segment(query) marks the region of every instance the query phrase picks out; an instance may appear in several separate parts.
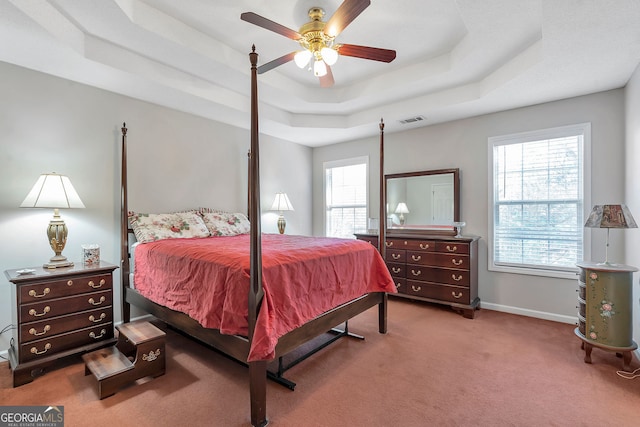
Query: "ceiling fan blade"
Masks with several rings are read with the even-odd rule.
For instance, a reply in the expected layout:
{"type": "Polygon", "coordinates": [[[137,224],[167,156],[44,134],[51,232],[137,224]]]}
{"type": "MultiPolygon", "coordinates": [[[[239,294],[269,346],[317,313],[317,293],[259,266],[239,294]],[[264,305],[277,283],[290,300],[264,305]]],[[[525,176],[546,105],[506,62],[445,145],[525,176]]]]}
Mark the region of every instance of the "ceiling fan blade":
{"type": "Polygon", "coordinates": [[[341,33],[352,21],[370,5],[370,0],[345,0],[327,22],[323,31],[329,36],[334,37],[341,33]]]}
{"type": "Polygon", "coordinates": [[[373,60],[390,63],[396,58],[396,51],[387,49],[348,44],[344,44],[339,46],[337,50],[340,55],[354,57],[371,60],[373,60]]]}
{"type": "Polygon", "coordinates": [[[293,60],[296,53],[296,51],[289,53],[269,62],[266,63],[258,67],[257,70],[258,74],[262,74],[272,69],[284,64],[293,60]]]}
{"type": "Polygon", "coordinates": [[[252,12],[246,12],[241,14],[241,19],[245,21],[277,33],[284,36],[294,40],[298,40],[302,37],[298,32],[288,28],[282,25],[270,20],[263,17],[252,12]]]}
{"type": "Polygon", "coordinates": [[[330,65],[326,65],[327,72],[324,76],[320,77],[319,78],[320,86],[324,88],[333,86],[335,82],[334,83],[334,79],[330,65]]]}

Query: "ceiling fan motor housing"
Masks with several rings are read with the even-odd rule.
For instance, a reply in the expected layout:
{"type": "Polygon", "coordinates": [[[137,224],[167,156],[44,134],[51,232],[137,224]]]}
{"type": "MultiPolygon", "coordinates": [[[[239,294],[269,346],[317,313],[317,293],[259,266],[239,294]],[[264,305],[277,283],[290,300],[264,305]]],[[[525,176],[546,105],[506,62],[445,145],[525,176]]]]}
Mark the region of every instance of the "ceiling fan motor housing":
{"type": "Polygon", "coordinates": [[[324,9],[317,7],[309,9],[308,15],[312,20],[301,26],[299,32],[302,37],[298,41],[303,48],[312,52],[316,60],[322,60],[321,52],[322,48],[326,47],[331,48],[333,45],[334,37],[328,36],[324,31],[326,23],[321,20],[325,14],[324,9]]]}

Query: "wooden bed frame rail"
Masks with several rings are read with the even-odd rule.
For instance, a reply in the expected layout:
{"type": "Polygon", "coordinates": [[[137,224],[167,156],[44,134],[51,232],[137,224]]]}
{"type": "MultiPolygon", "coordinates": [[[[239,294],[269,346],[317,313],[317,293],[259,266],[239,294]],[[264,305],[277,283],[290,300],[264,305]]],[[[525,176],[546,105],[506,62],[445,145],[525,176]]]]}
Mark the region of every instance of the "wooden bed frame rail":
{"type": "MultiPolygon", "coordinates": [[[[253,45],[249,56],[251,67],[251,146],[249,154],[249,186],[248,209],[251,228],[250,233],[250,289],[248,301],[248,337],[221,334],[218,330],[203,327],[196,321],[185,314],[170,309],[148,300],[131,287],[129,276],[131,270],[129,236],[133,233],[128,220],[127,175],[127,128],[124,122],[122,129],[121,202],[121,264],[122,314],[123,324],[130,321],[130,306],[133,305],[192,337],[246,364],[263,294],[262,279],[261,232],[260,222],[259,149],[257,71],[258,55],[253,45]]],[[[378,306],[379,333],[387,333],[387,294],[383,292],[374,292],[362,296],[326,312],[280,338],[276,347],[276,358],[288,353],[308,341],[323,334],[374,306],[378,306]]],[[[267,361],[247,362],[249,369],[250,408],[251,425],[262,427],[268,424],[266,412],[267,361]]],[[[379,251],[384,254],[384,232],[386,220],[383,163],[383,146],[384,124],[381,119],[380,128],[380,227],[379,251]]]]}

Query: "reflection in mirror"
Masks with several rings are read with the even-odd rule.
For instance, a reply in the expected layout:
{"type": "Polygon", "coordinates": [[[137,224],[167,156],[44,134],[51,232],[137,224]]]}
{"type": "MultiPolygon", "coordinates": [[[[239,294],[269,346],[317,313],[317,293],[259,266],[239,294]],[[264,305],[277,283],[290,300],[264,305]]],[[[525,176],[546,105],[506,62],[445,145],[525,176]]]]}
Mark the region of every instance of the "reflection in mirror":
{"type": "Polygon", "coordinates": [[[444,169],[438,170],[417,172],[400,174],[386,175],[387,225],[388,230],[410,231],[415,230],[431,230],[452,231],[454,222],[459,221],[459,169],[444,169]]]}

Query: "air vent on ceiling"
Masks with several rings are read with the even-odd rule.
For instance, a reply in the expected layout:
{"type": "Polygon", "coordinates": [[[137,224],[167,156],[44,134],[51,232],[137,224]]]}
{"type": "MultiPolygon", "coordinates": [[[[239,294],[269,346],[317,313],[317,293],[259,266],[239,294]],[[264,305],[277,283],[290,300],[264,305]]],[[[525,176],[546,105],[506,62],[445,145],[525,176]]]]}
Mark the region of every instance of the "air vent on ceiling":
{"type": "Polygon", "coordinates": [[[406,124],[413,123],[425,120],[425,117],[421,115],[420,116],[416,116],[401,120],[400,121],[401,124],[406,124]]]}

